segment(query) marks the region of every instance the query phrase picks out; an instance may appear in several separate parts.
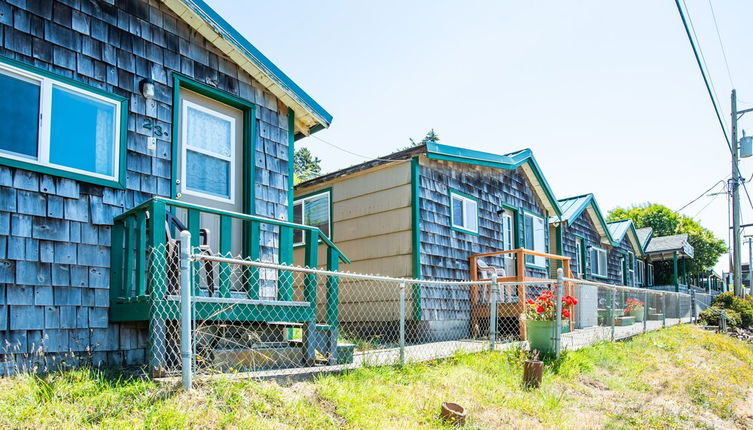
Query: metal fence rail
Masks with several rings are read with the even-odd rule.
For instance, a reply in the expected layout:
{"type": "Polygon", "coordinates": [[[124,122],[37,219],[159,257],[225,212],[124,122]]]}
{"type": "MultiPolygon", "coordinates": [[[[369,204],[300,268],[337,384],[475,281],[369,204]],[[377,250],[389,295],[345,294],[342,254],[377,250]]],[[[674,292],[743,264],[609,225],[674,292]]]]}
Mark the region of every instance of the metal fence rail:
{"type": "MultiPolygon", "coordinates": [[[[152,366],[164,375],[182,375],[185,387],[190,387],[193,375],[247,372],[252,376],[351,368],[370,365],[390,365],[446,358],[459,353],[533,346],[541,339],[541,330],[525,318],[526,304],[519,302],[519,293],[532,300],[548,295],[556,302],[556,322],[544,329],[544,341],[551,341],[552,353],[579,348],[601,340],[618,340],[642,332],[689,321],[697,315],[694,295],[624,287],[563,277],[560,268],[558,278],[498,283],[496,273],[489,281],[453,281],[405,279],[288,266],[225,256],[208,255],[195,249],[180,252],[180,263],[150,258],[149,265],[165,265],[176,268],[165,272],[174,275],[148,280],[171,284],[158,286],[168,292],[164,299],[151,301],[150,358],[152,366]],[[566,292],[576,297],[577,305],[569,304],[561,298],[566,292]],[[478,298],[479,306],[469,306],[471,294],[478,298]]],[[[181,243],[190,243],[189,237],[182,237],[181,243]]],[[[151,253],[160,257],[168,253],[151,253]]]]}

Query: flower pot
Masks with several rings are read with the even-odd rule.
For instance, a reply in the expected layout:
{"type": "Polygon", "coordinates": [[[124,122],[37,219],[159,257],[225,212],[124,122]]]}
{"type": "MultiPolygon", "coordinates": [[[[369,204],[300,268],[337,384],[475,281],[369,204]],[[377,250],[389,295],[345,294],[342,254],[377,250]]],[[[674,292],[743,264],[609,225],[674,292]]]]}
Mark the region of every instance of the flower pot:
{"type": "Polygon", "coordinates": [[[645,308],[641,307],[640,308],[636,308],[632,310],[629,314],[629,316],[635,317],[636,322],[642,322],[644,318],[644,316],[645,308]]]}
{"type": "Polygon", "coordinates": [[[526,320],[526,328],[527,338],[531,351],[536,350],[541,354],[550,354],[554,353],[554,333],[555,321],[548,321],[526,320]]]}

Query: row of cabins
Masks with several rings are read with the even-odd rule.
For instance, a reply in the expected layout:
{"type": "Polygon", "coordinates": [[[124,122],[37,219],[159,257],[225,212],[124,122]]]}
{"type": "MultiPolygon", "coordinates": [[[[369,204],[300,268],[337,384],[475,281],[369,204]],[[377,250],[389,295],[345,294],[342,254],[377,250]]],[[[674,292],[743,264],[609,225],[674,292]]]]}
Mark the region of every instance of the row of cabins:
{"type": "MultiPolygon", "coordinates": [[[[651,228],[636,229],[631,220],[607,222],[592,193],[560,200],[556,198],[530,149],[499,155],[429,142],[301,183],[295,187],[295,221],[318,226],[351,259],[348,270],[397,277],[461,281],[488,279],[487,267],[504,268],[505,281],[552,277],[565,256],[570,277],[617,285],[687,292],[692,280],[686,275],[686,260],[694,257],[687,235],[653,237],[651,228]]],[[[411,297],[413,332],[440,339],[452,332],[460,336],[473,334],[476,319],[488,316],[488,307],[479,306],[485,301],[472,288],[442,287],[420,285],[411,297]]],[[[396,320],[396,294],[387,300],[376,285],[372,290],[342,295],[341,314],[345,323],[384,327],[387,322],[396,320]]],[[[517,318],[520,310],[518,298],[511,297],[508,304],[500,304],[499,315],[517,318]]],[[[595,293],[580,298],[585,309],[592,300],[594,321],[597,307],[595,293]]],[[[719,289],[721,284],[710,276],[703,289],[719,289]]],[[[297,252],[295,262],[303,264],[303,250],[297,252]]]]}
{"type": "MultiPolygon", "coordinates": [[[[170,268],[174,267],[180,229],[192,232],[192,246],[204,245],[208,252],[289,264],[322,265],[332,270],[347,262],[351,271],[430,279],[468,280],[478,275],[468,265],[473,254],[523,248],[571,257],[576,276],[651,287],[653,258],[690,257],[686,248],[650,250],[651,241],[628,223],[606,224],[591,196],[558,202],[529,149],[501,156],[433,144],[413,148],[301,184],[293,193],[293,153],[296,141],[329,126],[332,116],[202,0],[10,0],[0,2],[0,95],[0,201],[0,373],[48,362],[49,356],[65,356],[65,361],[115,365],[147,364],[157,375],[177,361],[177,280],[170,268]]],[[[219,326],[230,321],[261,333],[266,341],[277,344],[288,341],[289,328],[300,327],[304,338],[296,344],[302,361],[313,364],[321,354],[334,359],[340,321],[348,318],[347,306],[375,309],[368,297],[344,288],[342,296],[296,282],[274,271],[264,271],[247,282],[232,286],[223,275],[192,280],[197,298],[193,319],[219,326]],[[316,303],[327,297],[327,315],[317,317],[316,303]]],[[[470,292],[424,287],[411,294],[412,321],[430,334],[450,330],[468,331],[470,292]]],[[[517,276],[545,276],[552,268],[547,258],[531,255],[518,258],[490,257],[488,263],[502,265],[517,276]]]]}

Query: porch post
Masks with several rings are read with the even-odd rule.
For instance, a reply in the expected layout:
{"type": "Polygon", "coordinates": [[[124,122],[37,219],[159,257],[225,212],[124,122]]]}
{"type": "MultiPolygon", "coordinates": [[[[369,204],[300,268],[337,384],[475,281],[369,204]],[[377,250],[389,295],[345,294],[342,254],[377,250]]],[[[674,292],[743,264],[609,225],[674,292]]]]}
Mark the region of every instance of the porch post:
{"type": "Polygon", "coordinates": [[[677,251],[673,252],[673,281],[675,288],[675,292],[679,292],[678,268],[678,260],[677,251]]]}
{"type": "Polygon", "coordinates": [[[681,259],[682,263],[682,279],[684,284],[689,287],[690,282],[689,281],[686,268],[686,258],[684,257],[681,259]]]}

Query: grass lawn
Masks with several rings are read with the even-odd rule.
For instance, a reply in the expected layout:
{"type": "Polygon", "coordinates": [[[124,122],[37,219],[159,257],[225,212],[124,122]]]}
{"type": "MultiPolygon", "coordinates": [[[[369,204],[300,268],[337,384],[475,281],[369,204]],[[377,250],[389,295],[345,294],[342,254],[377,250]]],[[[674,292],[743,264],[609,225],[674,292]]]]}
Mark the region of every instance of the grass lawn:
{"type": "Polygon", "coordinates": [[[138,379],[88,369],[62,372],[40,377],[27,375],[0,380],[0,428],[79,428],[97,426],[120,428],[317,428],[445,428],[438,418],[439,403],[447,399],[464,405],[471,415],[467,428],[602,428],[617,429],[640,428],[753,428],[753,346],[691,326],[680,326],[642,335],[621,343],[603,343],[564,355],[560,361],[547,364],[542,389],[530,391],[521,388],[523,351],[461,355],[442,361],[398,367],[365,368],[340,375],[329,375],[285,386],[271,382],[215,380],[200,382],[198,388],[190,393],[138,379]]]}

